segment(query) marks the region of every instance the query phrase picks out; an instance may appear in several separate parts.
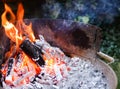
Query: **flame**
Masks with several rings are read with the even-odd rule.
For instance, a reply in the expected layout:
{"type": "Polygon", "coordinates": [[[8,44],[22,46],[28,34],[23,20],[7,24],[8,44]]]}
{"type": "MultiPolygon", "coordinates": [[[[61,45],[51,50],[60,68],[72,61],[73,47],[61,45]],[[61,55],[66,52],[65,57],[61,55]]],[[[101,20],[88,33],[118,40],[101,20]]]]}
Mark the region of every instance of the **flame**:
{"type": "Polygon", "coordinates": [[[14,42],[16,43],[16,48],[20,47],[19,46],[25,38],[25,37],[30,39],[32,42],[35,41],[35,37],[33,32],[32,29],[32,24],[28,25],[29,26],[25,25],[25,23],[23,21],[24,10],[22,5],[21,2],[18,6],[17,16],[17,20],[18,22],[15,27],[13,24],[14,23],[16,18],[15,17],[15,16],[10,7],[6,4],[5,5],[5,10],[1,17],[2,21],[2,25],[5,29],[5,32],[9,39],[14,42]],[[6,16],[7,14],[8,13],[9,13],[11,17],[9,21],[8,21],[6,16]]]}
{"type": "Polygon", "coordinates": [[[35,37],[33,32],[32,30],[32,26],[31,22],[28,26],[24,24],[23,19],[24,14],[24,10],[22,5],[21,2],[18,6],[17,17],[17,21],[20,21],[17,23],[17,27],[20,32],[22,32],[22,34],[24,34],[32,41],[30,42],[34,42],[35,41],[35,37]]]}
{"type": "Polygon", "coordinates": [[[17,20],[22,21],[23,21],[24,11],[23,7],[21,3],[19,3],[17,13],[17,20]]]}
{"type": "MultiPolygon", "coordinates": [[[[42,70],[42,68],[35,63],[30,57],[26,55],[23,51],[19,49],[20,44],[27,38],[29,38],[30,41],[33,42],[36,40],[32,29],[32,23],[31,23],[28,25],[25,24],[23,20],[24,12],[24,10],[22,5],[21,2],[18,6],[17,16],[16,18],[10,7],[6,4],[5,5],[5,10],[1,17],[2,21],[2,26],[4,27],[5,31],[5,32],[7,36],[13,43],[10,49],[5,55],[6,59],[10,60],[8,59],[11,57],[12,57],[14,61],[11,71],[10,70],[11,74],[10,76],[8,75],[7,77],[7,71],[10,69],[8,65],[8,61],[4,64],[1,70],[1,71],[5,78],[5,83],[11,85],[17,86],[21,85],[26,84],[30,81],[31,77],[33,77],[40,73],[42,70]],[[9,21],[8,20],[6,16],[8,12],[9,13],[11,17],[9,21]],[[17,20],[16,24],[14,24],[15,22],[15,20],[17,20]],[[21,58],[18,58],[18,54],[19,56],[21,58]]],[[[48,54],[47,52],[45,56],[43,53],[43,58],[45,61],[46,62],[45,71],[48,71],[45,73],[47,73],[54,76],[55,75],[57,76],[59,72],[60,75],[63,74],[62,70],[61,65],[65,65],[65,62],[60,60],[60,59],[54,56],[55,55],[51,56],[50,55],[48,50],[48,54]],[[46,57],[49,56],[51,57],[46,57]]],[[[61,54],[62,57],[65,54],[61,54]]],[[[60,79],[59,77],[58,75],[58,79],[60,79]]],[[[10,65],[12,65],[11,63],[10,65]]]]}
{"type": "Polygon", "coordinates": [[[2,19],[2,25],[5,29],[5,32],[8,38],[14,42],[15,42],[17,47],[19,46],[17,45],[20,45],[22,41],[23,38],[21,33],[18,33],[18,29],[12,24],[15,20],[15,16],[12,11],[10,7],[6,4],[5,5],[5,10],[1,17],[2,19]],[[6,16],[7,14],[8,12],[11,16],[10,21],[8,21],[6,16]]]}
{"type": "MultiPolygon", "coordinates": [[[[4,5],[5,9],[5,10],[2,15],[1,17],[2,21],[2,26],[4,27],[6,36],[13,42],[14,42],[11,47],[10,50],[11,51],[8,51],[5,55],[6,59],[9,59],[10,57],[14,57],[15,60],[16,58],[16,56],[12,56],[17,54],[13,54],[17,51],[17,53],[20,53],[21,55],[22,62],[21,62],[20,66],[14,65],[13,69],[14,71],[14,73],[20,72],[18,71],[21,70],[26,69],[28,71],[33,71],[34,69],[34,72],[29,75],[35,75],[39,73],[40,73],[40,68],[36,63],[32,61],[32,59],[28,57],[25,53],[21,52],[21,50],[19,48],[20,44],[27,38],[29,38],[30,41],[33,42],[35,41],[35,37],[33,32],[32,30],[32,26],[31,22],[30,25],[26,25],[23,20],[24,12],[24,10],[22,5],[21,3],[18,5],[17,16],[16,18],[10,7],[6,4],[4,5]],[[7,14],[10,14],[10,20],[7,19],[7,14]],[[16,25],[15,23],[16,20],[16,25]]],[[[6,76],[6,73],[8,69],[6,66],[5,68],[4,68],[1,70],[2,74],[6,76]]],[[[11,83],[12,81],[13,83],[13,81],[18,79],[18,77],[13,74],[12,77],[11,83]]],[[[23,82],[22,79],[21,82],[23,82]]],[[[28,80],[27,78],[26,81],[28,80]]],[[[5,66],[4,64],[3,66],[5,66]]]]}
{"type": "Polygon", "coordinates": [[[15,20],[16,19],[14,14],[11,9],[7,4],[3,5],[5,6],[5,10],[3,14],[2,15],[2,25],[5,25],[8,21],[6,17],[6,15],[8,12],[11,16],[11,18],[9,22],[12,22],[12,24],[15,20]]]}

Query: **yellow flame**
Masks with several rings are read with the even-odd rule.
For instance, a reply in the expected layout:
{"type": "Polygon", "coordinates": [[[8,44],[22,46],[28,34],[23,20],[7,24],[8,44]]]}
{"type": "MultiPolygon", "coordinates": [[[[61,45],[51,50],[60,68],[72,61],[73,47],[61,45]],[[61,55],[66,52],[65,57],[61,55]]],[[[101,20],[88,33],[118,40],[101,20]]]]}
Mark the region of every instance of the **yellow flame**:
{"type": "Polygon", "coordinates": [[[3,14],[2,13],[2,18],[5,18],[3,19],[5,20],[2,19],[2,25],[5,25],[8,20],[7,21],[6,15],[8,12],[11,16],[10,21],[9,22],[13,23],[15,20],[16,19],[14,14],[11,9],[6,3],[5,5],[5,10],[3,14]]]}
{"type": "MultiPolygon", "coordinates": [[[[29,26],[25,25],[25,23],[23,21],[24,10],[22,5],[21,2],[18,6],[17,17],[16,25],[12,24],[15,22],[16,18],[10,7],[6,4],[5,5],[5,10],[2,15],[1,17],[2,21],[2,26],[4,27],[6,36],[12,41],[15,42],[15,46],[17,47],[11,46],[11,47],[10,51],[6,53],[6,57],[8,58],[11,57],[11,56],[13,52],[14,48],[18,49],[18,50],[15,50],[20,52],[22,51],[19,51],[19,46],[25,38],[29,38],[31,42],[35,41],[35,37],[32,30],[32,24],[28,25],[29,26]],[[7,16],[8,12],[10,15],[10,19],[8,22],[7,16]]],[[[23,59],[21,67],[22,69],[24,66],[28,66],[28,67],[32,66],[32,69],[33,67],[36,71],[36,73],[39,73],[40,71],[40,69],[36,63],[31,60],[31,58],[29,58],[26,54],[22,53],[23,59]]],[[[6,72],[6,70],[3,70],[4,75],[6,72]]],[[[13,78],[14,80],[14,77],[13,78]]]]}

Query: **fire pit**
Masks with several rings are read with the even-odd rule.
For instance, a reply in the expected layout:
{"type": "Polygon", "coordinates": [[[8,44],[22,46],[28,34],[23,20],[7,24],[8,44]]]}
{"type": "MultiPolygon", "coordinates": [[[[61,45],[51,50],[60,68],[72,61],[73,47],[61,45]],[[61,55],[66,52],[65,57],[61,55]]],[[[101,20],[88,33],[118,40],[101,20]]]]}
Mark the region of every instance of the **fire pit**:
{"type": "MultiPolygon", "coordinates": [[[[96,52],[99,50],[101,33],[100,35],[100,28],[96,27],[92,25],[74,22],[74,21],[59,20],[41,19],[28,19],[22,20],[23,16],[18,14],[18,21],[14,22],[14,16],[11,11],[9,7],[6,5],[7,10],[11,15],[13,17],[12,22],[8,22],[8,20],[3,21],[2,25],[5,27],[0,29],[0,36],[1,44],[0,42],[3,51],[0,53],[4,56],[2,57],[1,76],[1,86],[5,89],[116,89],[117,83],[116,75],[115,74],[111,68],[103,62],[96,56],[96,52]],[[13,23],[13,21],[15,25],[11,24],[13,23]],[[32,22],[32,25],[28,25],[31,24],[32,22]]],[[[20,3],[18,10],[23,15],[23,9],[21,4],[20,3]]],[[[5,15],[4,13],[3,18],[5,15]]]]}

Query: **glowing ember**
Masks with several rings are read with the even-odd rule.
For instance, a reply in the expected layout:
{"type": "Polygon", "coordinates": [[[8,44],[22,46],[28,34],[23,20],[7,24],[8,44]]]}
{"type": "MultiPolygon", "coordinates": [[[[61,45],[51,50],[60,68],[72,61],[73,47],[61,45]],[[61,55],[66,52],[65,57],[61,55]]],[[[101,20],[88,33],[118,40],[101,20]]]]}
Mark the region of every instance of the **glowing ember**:
{"type": "Polygon", "coordinates": [[[10,7],[5,4],[5,11],[2,16],[2,24],[5,30],[6,35],[7,35],[12,42],[13,42],[9,52],[6,53],[5,58],[8,60],[3,65],[1,70],[2,74],[2,80],[3,88],[6,89],[108,89],[107,83],[106,82],[106,78],[100,76],[104,76],[102,72],[101,72],[95,68],[93,68],[93,65],[88,61],[89,62],[84,61],[77,57],[71,58],[67,57],[60,49],[56,47],[52,47],[50,44],[45,41],[43,36],[40,35],[40,39],[35,39],[33,32],[31,28],[32,24],[28,26],[24,24],[23,19],[24,10],[23,9],[22,4],[19,4],[18,8],[17,17],[17,22],[14,26],[15,17],[10,7]],[[40,58],[43,58],[45,62],[45,65],[43,66],[38,65],[38,61],[41,62],[40,58]],[[11,17],[10,21],[7,20],[6,15],[8,13],[10,13],[11,17]],[[34,50],[28,48],[32,47],[34,50]],[[35,55],[31,53],[36,52],[35,55]],[[36,56],[39,58],[34,58],[34,56],[36,56]],[[30,47],[25,47],[26,45],[30,47]],[[28,51],[33,51],[29,53],[28,51]],[[28,55],[31,54],[32,56],[28,55]],[[97,87],[99,88],[94,88],[97,87]]]}
{"type": "MultiPolygon", "coordinates": [[[[40,72],[38,73],[34,73],[37,71],[33,68],[34,66],[31,62],[31,60],[27,61],[29,63],[26,63],[26,59],[28,59],[28,58],[24,53],[20,53],[18,57],[19,58],[13,59],[14,61],[12,64],[13,67],[12,67],[10,72],[8,76],[5,76],[3,73],[3,78],[5,78],[5,80],[3,82],[3,88],[8,89],[48,89],[91,89],[109,89],[108,87],[106,78],[103,73],[92,65],[90,61],[81,60],[79,57],[76,57],[70,58],[64,55],[64,53],[58,48],[50,46],[44,39],[43,36],[40,35],[40,40],[36,40],[34,44],[42,48],[42,52],[44,53],[44,56],[46,63],[44,67],[39,66],[40,70],[40,72]],[[30,65],[27,65],[28,64],[30,65]]],[[[1,69],[8,72],[8,70],[5,66],[1,69]]],[[[10,64],[8,63],[6,63],[6,66],[10,64]]]]}

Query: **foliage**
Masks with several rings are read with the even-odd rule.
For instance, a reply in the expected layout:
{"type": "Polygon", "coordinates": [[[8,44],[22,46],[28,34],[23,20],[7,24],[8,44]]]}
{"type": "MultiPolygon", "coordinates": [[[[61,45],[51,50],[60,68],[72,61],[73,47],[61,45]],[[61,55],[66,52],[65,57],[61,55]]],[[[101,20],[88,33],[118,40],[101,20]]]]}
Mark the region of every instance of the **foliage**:
{"type": "Polygon", "coordinates": [[[118,85],[117,89],[120,89],[120,19],[119,21],[120,17],[117,17],[114,21],[113,23],[109,24],[104,23],[100,25],[98,25],[102,28],[102,32],[103,38],[102,37],[103,40],[101,46],[101,51],[109,55],[114,58],[115,58],[115,62],[110,65],[112,67],[116,74],[118,78],[118,85]]]}
{"type": "Polygon", "coordinates": [[[75,20],[75,21],[82,22],[87,24],[89,21],[89,17],[87,16],[78,16],[75,20]]]}
{"type": "Polygon", "coordinates": [[[103,32],[103,41],[101,47],[101,51],[102,51],[111,56],[115,58],[117,60],[115,61],[120,61],[120,54],[119,56],[120,52],[120,30],[118,29],[114,26],[112,27],[108,26],[104,26],[102,27],[103,31],[102,34],[103,32]]]}

